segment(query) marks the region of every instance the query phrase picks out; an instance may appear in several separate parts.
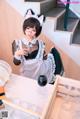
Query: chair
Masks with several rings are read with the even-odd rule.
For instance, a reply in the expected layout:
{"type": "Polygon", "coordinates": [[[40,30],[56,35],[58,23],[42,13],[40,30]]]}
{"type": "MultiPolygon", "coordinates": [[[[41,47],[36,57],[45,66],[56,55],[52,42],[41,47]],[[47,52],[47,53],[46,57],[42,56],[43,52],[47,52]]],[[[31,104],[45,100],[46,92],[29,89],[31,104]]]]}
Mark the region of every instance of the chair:
{"type": "Polygon", "coordinates": [[[55,70],[53,78],[51,82],[50,83],[50,84],[54,84],[54,83],[56,79],[56,77],[54,76],[58,75],[63,76],[64,72],[64,69],[61,57],[57,49],[55,47],[51,49],[51,53],[53,54],[55,62],[56,67],[55,70]]]}

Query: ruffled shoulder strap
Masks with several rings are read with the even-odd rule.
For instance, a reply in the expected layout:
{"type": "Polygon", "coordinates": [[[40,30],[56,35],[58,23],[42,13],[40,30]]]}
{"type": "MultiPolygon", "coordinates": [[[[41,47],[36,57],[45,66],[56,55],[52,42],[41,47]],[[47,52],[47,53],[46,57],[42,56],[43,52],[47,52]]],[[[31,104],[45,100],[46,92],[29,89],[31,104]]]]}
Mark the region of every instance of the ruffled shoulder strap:
{"type": "Polygon", "coordinates": [[[44,49],[45,49],[45,45],[43,41],[39,40],[38,43],[39,41],[38,45],[39,43],[39,48],[38,53],[36,57],[36,59],[43,59],[44,49]]]}

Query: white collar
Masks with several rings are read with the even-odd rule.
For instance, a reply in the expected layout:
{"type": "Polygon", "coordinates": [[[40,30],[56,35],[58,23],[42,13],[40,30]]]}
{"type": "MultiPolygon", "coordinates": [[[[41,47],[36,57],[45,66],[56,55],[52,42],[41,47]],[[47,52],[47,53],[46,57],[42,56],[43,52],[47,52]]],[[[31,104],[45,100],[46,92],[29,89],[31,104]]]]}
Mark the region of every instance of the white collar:
{"type": "Polygon", "coordinates": [[[28,40],[24,38],[23,40],[22,38],[22,42],[27,45],[32,44],[32,45],[37,43],[35,42],[38,40],[34,39],[31,41],[28,40]]]}

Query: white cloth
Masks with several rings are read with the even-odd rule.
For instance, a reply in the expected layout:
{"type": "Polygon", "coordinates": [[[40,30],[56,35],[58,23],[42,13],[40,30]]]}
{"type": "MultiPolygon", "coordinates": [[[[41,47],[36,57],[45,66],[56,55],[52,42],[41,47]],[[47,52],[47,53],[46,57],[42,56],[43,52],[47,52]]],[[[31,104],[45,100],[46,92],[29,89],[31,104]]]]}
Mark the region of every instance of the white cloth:
{"type": "Polygon", "coordinates": [[[9,80],[10,80],[10,76],[12,72],[11,66],[5,61],[4,60],[0,60],[0,86],[4,86],[5,83],[9,80]]]}

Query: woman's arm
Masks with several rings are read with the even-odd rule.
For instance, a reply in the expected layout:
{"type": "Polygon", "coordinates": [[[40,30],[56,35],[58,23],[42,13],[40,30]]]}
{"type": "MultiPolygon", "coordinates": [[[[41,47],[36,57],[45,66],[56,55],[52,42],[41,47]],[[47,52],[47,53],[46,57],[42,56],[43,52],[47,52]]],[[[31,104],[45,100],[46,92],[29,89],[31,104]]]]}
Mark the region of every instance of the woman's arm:
{"type": "Polygon", "coordinates": [[[15,41],[15,39],[12,44],[12,49],[13,59],[13,63],[16,65],[22,64],[21,63],[20,57],[15,55],[18,48],[18,46],[15,41]]]}
{"type": "Polygon", "coordinates": [[[14,56],[13,59],[14,64],[17,65],[21,64],[22,56],[28,56],[29,50],[29,48],[27,47],[25,48],[21,48],[21,46],[19,46],[19,41],[17,42],[18,41],[13,41],[12,45],[12,49],[13,55],[14,56]]]}

